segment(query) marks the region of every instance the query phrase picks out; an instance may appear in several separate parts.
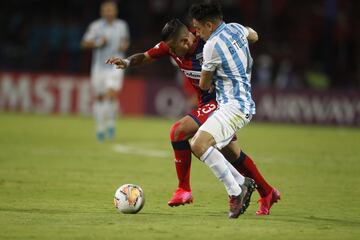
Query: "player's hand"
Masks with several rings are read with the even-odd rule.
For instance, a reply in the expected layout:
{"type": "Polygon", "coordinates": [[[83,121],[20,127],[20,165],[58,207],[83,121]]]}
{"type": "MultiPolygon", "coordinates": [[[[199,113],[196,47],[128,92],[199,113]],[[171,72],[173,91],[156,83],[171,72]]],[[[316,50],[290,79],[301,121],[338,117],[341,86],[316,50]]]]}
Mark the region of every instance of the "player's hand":
{"type": "Polygon", "coordinates": [[[107,38],[106,37],[102,37],[100,40],[100,47],[101,47],[105,46],[108,42],[107,38]]]}
{"type": "Polygon", "coordinates": [[[128,61],[130,60],[123,59],[116,57],[113,57],[109,58],[106,62],[106,64],[116,65],[116,68],[119,69],[124,69],[128,67],[128,61]]]}
{"type": "Polygon", "coordinates": [[[94,41],[94,47],[96,48],[100,48],[104,47],[107,43],[108,42],[107,38],[103,37],[99,38],[94,41]]]}

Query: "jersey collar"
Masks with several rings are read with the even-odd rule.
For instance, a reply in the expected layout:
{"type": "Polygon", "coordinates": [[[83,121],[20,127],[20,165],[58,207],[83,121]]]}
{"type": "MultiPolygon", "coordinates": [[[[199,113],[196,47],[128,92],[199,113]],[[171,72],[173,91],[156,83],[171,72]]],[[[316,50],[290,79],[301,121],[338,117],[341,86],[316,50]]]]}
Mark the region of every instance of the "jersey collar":
{"type": "Polygon", "coordinates": [[[214,32],[210,35],[209,40],[216,36],[217,35],[224,29],[226,25],[225,22],[222,22],[222,24],[220,24],[214,32]]]}
{"type": "Polygon", "coordinates": [[[114,26],[114,24],[116,19],[114,19],[110,24],[106,19],[102,18],[102,19],[104,26],[114,26]]]}

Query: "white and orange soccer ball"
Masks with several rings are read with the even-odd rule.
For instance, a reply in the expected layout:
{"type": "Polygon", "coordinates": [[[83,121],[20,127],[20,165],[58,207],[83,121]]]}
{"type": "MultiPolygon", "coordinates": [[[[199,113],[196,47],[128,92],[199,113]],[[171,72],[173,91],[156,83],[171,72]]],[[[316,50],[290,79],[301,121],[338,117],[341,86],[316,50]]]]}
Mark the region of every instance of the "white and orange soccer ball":
{"type": "Polygon", "coordinates": [[[132,184],[124,184],[116,190],[114,198],[114,204],[115,206],[120,212],[128,214],[133,214],[137,213],[143,208],[145,201],[144,193],[142,189],[138,185],[132,184]]]}

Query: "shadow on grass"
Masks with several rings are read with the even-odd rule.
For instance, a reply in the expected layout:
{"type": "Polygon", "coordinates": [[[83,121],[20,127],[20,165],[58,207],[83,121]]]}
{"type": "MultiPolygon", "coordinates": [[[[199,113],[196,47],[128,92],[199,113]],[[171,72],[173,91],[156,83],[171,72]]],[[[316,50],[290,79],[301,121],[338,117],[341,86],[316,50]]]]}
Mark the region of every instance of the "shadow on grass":
{"type": "Polygon", "coordinates": [[[304,217],[304,219],[307,219],[311,221],[321,221],[329,223],[331,223],[339,225],[360,226],[360,221],[352,220],[341,219],[327,218],[312,216],[308,216],[310,217],[304,217]]]}
{"type": "Polygon", "coordinates": [[[206,216],[213,217],[222,217],[227,216],[227,213],[221,212],[194,212],[196,213],[185,212],[181,213],[177,212],[165,212],[167,213],[161,212],[143,212],[139,214],[147,215],[168,216],[173,216],[182,217],[180,216],[187,217],[202,217],[206,216]]]}
{"type": "Polygon", "coordinates": [[[328,224],[342,226],[356,226],[360,227],[360,221],[346,219],[330,218],[321,217],[313,216],[290,216],[292,217],[281,215],[273,215],[269,216],[266,216],[258,217],[258,219],[268,221],[268,220],[275,221],[291,223],[304,223],[311,224],[315,223],[320,224],[328,224]]]}
{"type": "Polygon", "coordinates": [[[53,209],[35,209],[37,208],[26,209],[8,208],[0,208],[0,212],[8,212],[25,213],[29,213],[46,214],[66,214],[74,212],[69,210],[53,209]]]}

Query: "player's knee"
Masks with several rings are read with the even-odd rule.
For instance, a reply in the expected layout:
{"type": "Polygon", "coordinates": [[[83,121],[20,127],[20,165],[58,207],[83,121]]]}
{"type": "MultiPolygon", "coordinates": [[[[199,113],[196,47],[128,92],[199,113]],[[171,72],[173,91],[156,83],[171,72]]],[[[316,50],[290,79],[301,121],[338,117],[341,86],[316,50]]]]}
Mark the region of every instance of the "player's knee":
{"type": "Polygon", "coordinates": [[[170,137],[171,141],[182,141],[186,140],[187,134],[187,130],[185,125],[180,122],[175,122],[177,123],[173,124],[170,130],[170,137]]]}
{"type": "Polygon", "coordinates": [[[103,101],[105,98],[105,96],[103,95],[98,95],[95,97],[96,101],[103,101]]]}
{"type": "Polygon", "coordinates": [[[190,142],[190,146],[193,153],[199,158],[205,153],[210,146],[209,146],[204,142],[202,141],[198,138],[194,137],[190,142]]]}
{"type": "Polygon", "coordinates": [[[117,96],[117,92],[115,90],[111,89],[109,91],[108,89],[107,96],[106,97],[111,100],[115,100],[117,96]]]}

